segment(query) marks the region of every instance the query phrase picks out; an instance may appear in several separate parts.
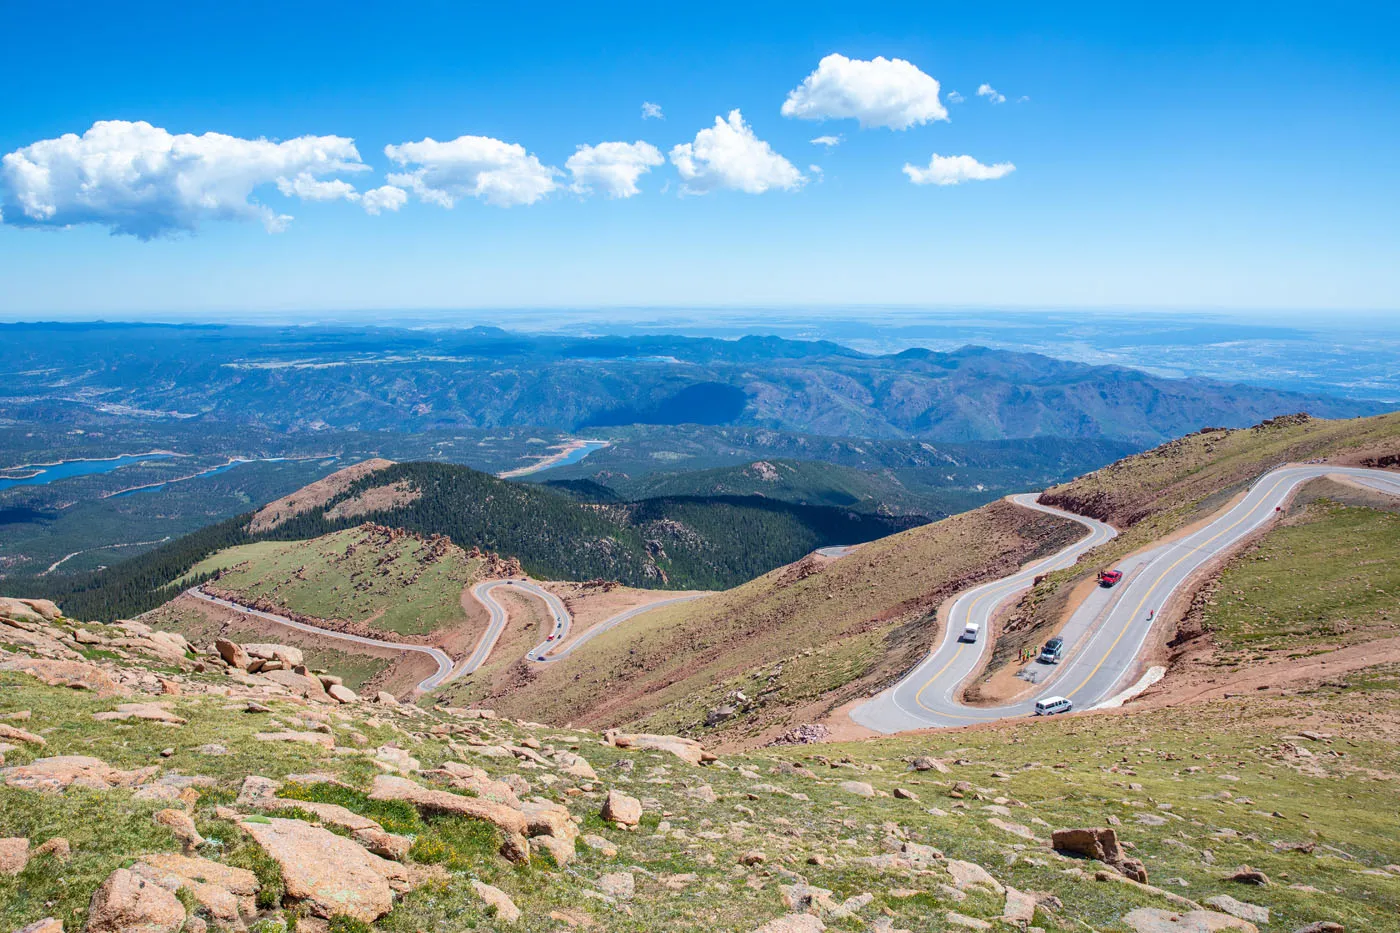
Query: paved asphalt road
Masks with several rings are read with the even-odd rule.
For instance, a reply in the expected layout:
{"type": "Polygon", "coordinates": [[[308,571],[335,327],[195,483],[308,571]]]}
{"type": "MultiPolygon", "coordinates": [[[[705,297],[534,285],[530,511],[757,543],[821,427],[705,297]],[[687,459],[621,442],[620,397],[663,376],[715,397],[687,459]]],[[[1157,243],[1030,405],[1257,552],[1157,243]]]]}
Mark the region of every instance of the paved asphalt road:
{"type": "Polygon", "coordinates": [[[989,648],[988,623],[998,607],[1027,589],[1037,574],[1074,563],[1082,553],[1114,537],[1113,529],[1099,522],[1038,504],[1031,495],[1012,497],[1017,504],[1071,518],[1091,528],[1090,534],[1055,556],[998,581],[974,588],[958,596],[950,608],[947,630],[937,649],[897,684],[851,712],[854,721],[884,733],[920,728],[951,727],[1028,715],[1040,696],[1065,696],[1079,709],[1089,708],[1114,695],[1137,665],[1157,611],[1200,567],[1225,554],[1272,519],[1300,483],[1333,474],[1400,496],[1400,473],[1322,465],[1281,466],[1257,480],[1240,502],[1192,534],[1145,551],[1117,565],[1126,575],[1113,589],[1097,589],[1074,613],[1064,629],[1065,657],[1035,693],[1007,706],[989,708],[964,706],[957,697],[960,686],[976,671],[989,648]],[[958,640],[968,621],[978,621],[982,630],[975,644],[958,640]]]}
{"type": "Polygon", "coordinates": [[[550,650],[564,644],[572,625],[572,616],[559,598],[536,584],[526,581],[502,580],[479,584],[473,590],[473,595],[487,607],[491,615],[488,630],[467,663],[454,677],[475,671],[489,655],[507,620],[506,610],[490,595],[493,590],[502,586],[514,587],[542,599],[553,614],[552,639],[546,639],[526,653],[527,660],[543,663],[561,660],[591,639],[632,618],[652,609],[698,598],[701,594],[679,596],[661,600],[627,610],[592,627],[573,642],[552,654],[550,650]]]}
{"type": "Polygon", "coordinates": [[[572,623],[572,617],[558,596],[529,581],[508,579],[491,581],[475,585],[472,591],[474,596],[488,608],[490,615],[488,629],[468,660],[454,677],[475,672],[487,659],[508,619],[506,609],[492,597],[492,591],[504,587],[515,588],[543,600],[553,616],[550,634],[555,637],[545,640],[526,653],[526,660],[538,660],[545,650],[566,638],[572,623]]]}
{"type": "Polygon", "coordinates": [[[418,691],[428,691],[452,679],[454,663],[449,655],[434,647],[401,643],[337,632],[304,623],[282,616],[255,609],[204,593],[198,586],[185,592],[194,597],[251,616],[322,637],[341,640],[371,646],[425,654],[433,658],[438,667],[437,672],[422,680],[417,686],[418,691]]]}

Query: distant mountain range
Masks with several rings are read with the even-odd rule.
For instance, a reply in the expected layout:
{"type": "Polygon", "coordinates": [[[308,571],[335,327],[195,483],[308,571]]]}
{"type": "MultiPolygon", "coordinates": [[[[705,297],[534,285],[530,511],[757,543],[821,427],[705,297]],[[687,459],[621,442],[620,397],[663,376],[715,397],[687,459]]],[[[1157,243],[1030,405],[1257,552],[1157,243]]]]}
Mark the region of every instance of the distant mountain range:
{"type": "Polygon", "coordinates": [[[47,417],[80,418],[83,410],[145,418],[196,419],[294,431],[334,429],[415,431],[446,428],[537,425],[568,429],[599,429],[626,424],[731,424],[832,436],[960,441],[1051,436],[1113,439],[1148,445],[1210,425],[1243,426],[1297,410],[1331,418],[1379,413],[1385,405],[1198,379],[1166,379],[1123,368],[1067,362],[1040,355],[967,347],[948,353],[920,350],[873,357],[830,343],[755,337],[730,340],[668,336],[580,338],[520,335],[493,328],[441,330],[41,324],[0,326],[0,367],[24,375],[0,389],[0,415],[26,421],[47,417]]]}

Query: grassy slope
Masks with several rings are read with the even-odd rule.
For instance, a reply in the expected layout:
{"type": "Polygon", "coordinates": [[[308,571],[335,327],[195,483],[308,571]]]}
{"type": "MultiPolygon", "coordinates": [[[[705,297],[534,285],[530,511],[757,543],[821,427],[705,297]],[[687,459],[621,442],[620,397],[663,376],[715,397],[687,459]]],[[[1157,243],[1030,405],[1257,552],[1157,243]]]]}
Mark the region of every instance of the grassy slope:
{"type": "MultiPolygon", "coordinates": [[[[1344,504],[1328,496],[1297,505],[1284,526],[1274,529],[1232,561],[1212,587],[1202,607],[1202,624],[1225,657],[1241,660],[1274,652],[1309,653],[1395,635],[1400,626],[1400,514],[1395,514],[1400,503],[1375,495],[1375,507],[1344,504]]],[[[1328,483],[1332,495],[1347,495],[1347,488],[1328,483]]]]}
{"type": "Polygon", "coordinates": [[[327,619],[341,619],[393,634],[423,635],[459,626],[466,623],[460,600],[463,589],[476,579],[479,563],[454,546],[435,548],[433,543],[413,536],[392,537],[381,530],[355,528],[307,541],[260,542],[223,551],[196,566],[191,574],[222,570],[212,586],[240,594],[251,602],[261,599],[301,614],[327,619]]]}
{"type": "Polygon", "coordinates": [[[485,699],[513,715],[550,721],[601,724],[641,722],[651,728],[696,730],[730,685],[761,678],[764,697],[722,729],[726,739],[789,723],[808,703],[837,704],[903,672],[930,643],[937,629],[932,617],[943,598],[975,581],[1004,573],[1041,553],[1058,548],[1079,533],[1080,525],[995,502],[981,509],[873,542],[838,560],[807,559],[715,596],[646,614],[594,640],[565,661],[518,671],[518,689],[497,693],[478,679],[450,688],[454,695],[485,699]],[[783,671],[771,678],[776,663],[783,671]]]}
{"type": "Polygon", "coordinates": [[[1375,417],[1340,421],[1279,419],[1250,429],[1197,433],[1115,463],[1044,493],[1041,501],[1109,521],[1121,529],[1121,535],[1069,569],[1053,573],[1033,588],[1008,616],[985,677],[1013,661],[1021,647],[1043,642],[1042,633],[1053,626],[1067,609],[1070,592],[1099,569],[1218,510],[1261,474],[1281,463],[1323,458],[1346,464],[1361,464],[1375,457],[1400,452],[1400,412],[1375,417]]]}
{"type": "Polygon", "coordinates": [[[939,518],[950,512],[948,499],[913,492],[902,484],[893,470],[868,471],[812,461],[775,459],[756,461],[746,465],[679,473],[658,473],[619,483],[615,487],[628,498],[645,498],[661,496],[756,495],[804,504],[833,506],[890,514],[920,514],[939,518]]]}
{"type": "MultiPolygon", "coordinates": [[[[785,912],[777,886],[792,883],[792,872],[842,898],[870,891],[861,922],[832,921],[830,930],[857,930],[884,912],[898,929],[942,930],[945,910],[991,919],[1001,911],[1002,899],[975,892],[958,902],[940,885],[942,873],[879,872],[858,860],[883,853],[898,834],[982,866],[1021,891],[1051,891],[1064,905],[1035,917],[1040,928],[1121,930],[1120,917],[1137,906],[1172,907],[1154,894],[1092,880],[1093,863],[1067,862],[990,824],[999,799],[1011,810],[1007,819],[1045,838],[1054,827],[1102,825],[1113,817],[1156,884],[1199,901],[1223,893],[1272,909],[1270,929],[1286,931],[1319,919],[1341,921],[1350,933],[1385,933],[1400,910],[1400,877],[1381,869],[1400,862],[1400,838],[1394,834],[1394,775],[1399,771],[1400,669],[1367,671],[1293,697],[1248,697],[1195,706],[1188,722],[1177,711],[1050,720],[862,743],[781,749],[725,758],[726,768],[693,769],[664,754],[633,754],[597,744],[593,736],[493,722],[485,728],[513,743],[533,734],[546,744],[577,747],[601,775],[600,781],[546,783],[511,759],[468,757],[495,777],[518,774],[583,818],[583,831],[606,836],[620,851],[614,860],[582,847],[569,871],[511,867],[493,853],[498,839],[481,825],[454,818],[421,818],[404,806],[371,802],[363,795],[377,771],[363,755],[333,755],[312,746],[251,741],[271,717],[250,715],[218,695],[165,697],[190,724],[174,729],[138,720],[126,726],[95,722],[91,716],[120,702],[0,673],[0,717],[29,710],[25,727],[43,734],[48,743],[39,754],[88,754],[129,769],[149,765],[213,778],[191,810],[209,844],[200,854],[274,877],[255,843],[213,812],[231,803],[244,776],[323,772],[348,785],[317,784],[288,787],[294,798],[338,803],[416,837],[409,861],[444,865],[453,873],[406,896],[375,930],[501,929],[469,890],[474,877],[503,889],[522,908],[521,933],[558,930],[552,911],[569,911],[574,923],[625,933],[662,929],[746,932],[785,912]],[[595,815],[608,786],[646,799],[640,832],[620,832],[595,815]],[[633,871],[637,892],[625,910],[590,896],[604,872],[633,871]],[[859,798],[840,790],[839,781],[868,780],[879,792],[907,786],[923,799],[859,798]],[[908,773],[906,762],[918,754],[958,760],[948,775],[908,773]],[[1240,863],[1265,871],[1275,883],[1255,888],[1222,880],[1240,863]],[[1336,733],[1332,740],[1311,743],[1293,735],[1299,727],[1336,733]],[[739,855],[757,849],[769,864],[740,871],[739,855]],[[1275,842],[1317,844],[1311,854],[1277,851],[1275,842]],[[208,741],[225,745],[232,754],[211,757],[196,750],[208,741]],[[810,767],[813,777],[778,772],[785,761],[810,767]],[[958,779],[976,789],[961,800],[947,796],[958,779]],[[707,783],[719,798],[708,804],[692,792],[707,783]],[[807,796],[800,800],[757,787],[759,783],[807,796]],[[1076,866],[1090,870],[1087,878],[1065,874],[1076,866]],[[637,764],[629,774],[616,766],[628,758],[637,764]]],[[[92,891],[108,873],[143,853],[178,850],[174,838],[150,818],[168,803],[135,801],[126,789],[51,796],[0,786],[0,837],[68,838],[75,854],[62,868],[39,856],[19,876],[0,875],[0,929],[13,929],[50,914],[79,929],[92,891]]],[[[349,708],[329,725],[342,746],[358,730],[370,743],[398,742],[429,768],[456,757],[425,720],[402,720],[390,710],[349,708]]],[[[300,704],[271,698],[272,716],[294,722],[307,712],[300,704]]],[[[9,765],[29,761],[35,751],[8,752],[9,765]]],[[[216,675],[194,675],[194,683],[222,684],[216,675]]]]}
{"type": "MultiPolygon", "coordinates": [[[[393,653],[360,651],[350,644],[250,620],[217,610],[212,614],[207,604],[188,598],[178,598],[140,617],[142,622],[160,630],[178,632],[196,646],[207,646],[220,636],[240,643],[271,642],[295,646],[303,651],[307,666],[314,670],[330,670],[340,675],[351,689],[358,691],[389,668],[395,657],[393,653]]],[[[429,660],[428,671],[433,668],[429,660]]]]}

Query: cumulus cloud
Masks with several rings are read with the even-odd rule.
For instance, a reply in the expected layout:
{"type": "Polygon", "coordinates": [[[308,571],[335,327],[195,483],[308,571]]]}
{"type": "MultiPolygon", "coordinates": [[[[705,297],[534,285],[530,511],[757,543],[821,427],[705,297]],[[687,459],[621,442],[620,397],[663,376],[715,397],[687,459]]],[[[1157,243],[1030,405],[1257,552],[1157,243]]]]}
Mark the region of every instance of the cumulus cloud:
{"type": "Polygon", "coordinates": [[[758,194],[773,188],[793,189],[801,186],[806,180],[792,163],[774,151],[768,143],[757,138],[749,125],[744,122],[739,109],[730,111],[727,119],[717,116],[714,126],[699,131],[693,142],[676,145],[670,152],[670,158],[683,182],[683,192],[691,194],[701,194],[724,188],[758,194]]]}
{"type": "Polygon", "coordinates": [[[39,141],[5,155],[0,161],[0,178],[4,188],[3,222],[19,226],[52,227],[92,224],[106,226],[113,234],[128,234],[144,239],[196,230],[203,222],[213,220],[260,220],[271,233],[281,231],[292,218],[251,199],[255,188],[274,184],[290,195],[317,201],[340,197],[355,189],[346,182],[321,180],[324,175],[366,169],[351,139],[334,136],[304,136],[280,142],[235,137],[217,133],[174,134],[145,122],[99,121],[81,136],[74,134],[39,141]]]}
{"type": "Polygon", "coordinates": [[[965,97],[961,93],[956,90],[951,90],[946,94],[947,99],[950,103],[959,104],[965,101],[965,97]]]}
{"type": "Polygon", "coordinates": [[[641,104],[641,113],[642,119],[664,119],[661,105],[648,101],[641,104]]]}
{"type": "Polygon", "coordinates": [[[902,130],[917,124],[948,119],[947,111],[939,100],[939,82],[908,61],[878,57],[870,61],[854,60],[839,54],[830,54],[820,61],[817,69],[789,94],[781,109],[783,116],[814,120],[855,118],[863,127],[880,126],[902,130]]]}
{"type": "Polygon", "coordinates": [[[616,142],[604,142],[595,146],[581,145],[564,164],[573,177],[571,189],[580,194],[591,194],[596,188],[612,198],[629,198],[641,192],[636,183],[640,177],[665,161],[659,150],[648,142],[638,141],[634,143],[616,142]]]}
{"type": "Polygon", "coordinates": [[[407,200],[407,192],[401,188],[391,185],[387,185],[364,192],[360,199],[361,206],[370,215],[378,215],[385,211],[397,212],[407,200]]]}
{"type": "Polygon", "coordinates": [[[838,135],[823,135],[810,140],[811,144],[832,148],[838,145],[843,141],[843,137],[838,135]]]}
{"type": "Polygon", "coordinates": [[[982,164],[969,155],[945,156],[933,154],[926,169],[907,163],[903,166],[903,170],[913,183],[918,185],[931,184],[943,186],[960,184],[969,181],[996,180],[1016,170],[1014,164],[1006,162],[990,165],[982,164]]]}
{"type": "Polygon", "coordinates": [[[421,200],[451,209],[460,198],[474,197],[500,208],[534,203],[558,188],[554,178],[561,173],[558,169],[545,165],[521,146],[488,137],[466,135],[442,143],[431,138],[385,147],[385,156],[407,170],[386,176],[390,185],[413,192],[421,200]]]}
{"type": "Polygon", "coordinates": [[[1006,102],[1006,97],[987,83],[983,83],[978,88],[976,94],[980,97],[988,98],[991,103],[996,104],[1000,104],[1006,102]]]}
{"type": "Polygon", "coordinates": [[[359,196],[354,185],[339,179],[319,180],[309,172],[301,172],[291,179],[280,177],[276,181],[279,191],[285,196],[311,201],[356,200],[359,196]]]}

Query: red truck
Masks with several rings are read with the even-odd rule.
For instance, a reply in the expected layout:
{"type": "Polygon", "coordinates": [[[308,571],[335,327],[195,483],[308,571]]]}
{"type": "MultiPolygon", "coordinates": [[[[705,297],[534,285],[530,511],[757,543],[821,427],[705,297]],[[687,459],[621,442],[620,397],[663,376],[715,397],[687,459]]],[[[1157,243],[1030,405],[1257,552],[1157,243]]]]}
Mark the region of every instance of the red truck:
{"type": "Polygon", "coordinates": [[[1098,579],[1099,585],[1106,588],[1114,586],[1121,580],[1123,575],[1121,571],[1115,570],[1101,570],[1098,575],[1098,579]]]}

